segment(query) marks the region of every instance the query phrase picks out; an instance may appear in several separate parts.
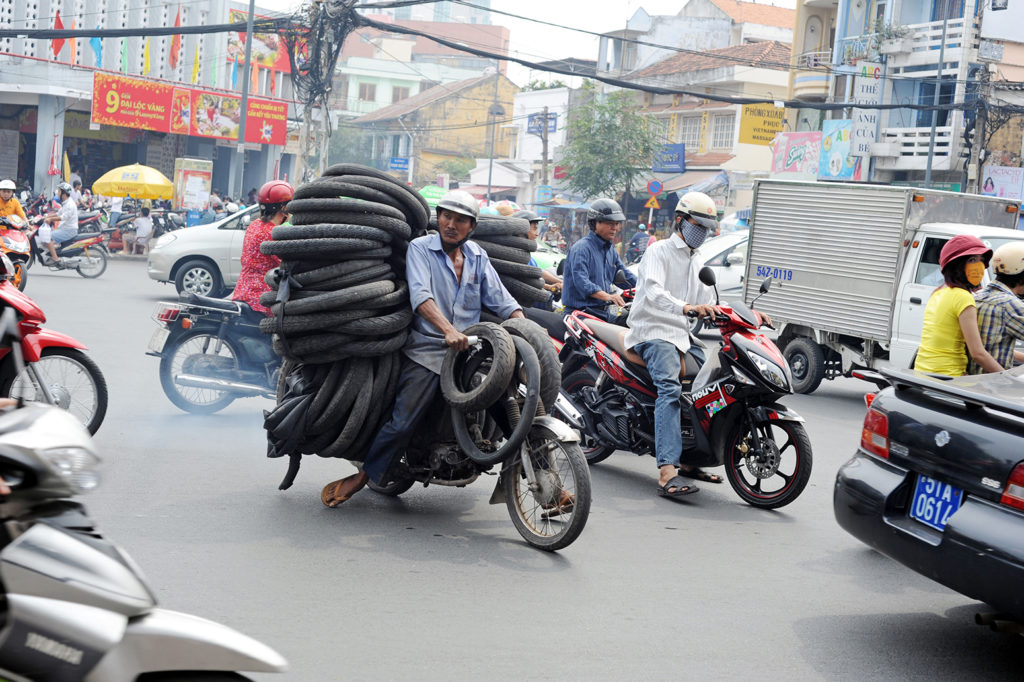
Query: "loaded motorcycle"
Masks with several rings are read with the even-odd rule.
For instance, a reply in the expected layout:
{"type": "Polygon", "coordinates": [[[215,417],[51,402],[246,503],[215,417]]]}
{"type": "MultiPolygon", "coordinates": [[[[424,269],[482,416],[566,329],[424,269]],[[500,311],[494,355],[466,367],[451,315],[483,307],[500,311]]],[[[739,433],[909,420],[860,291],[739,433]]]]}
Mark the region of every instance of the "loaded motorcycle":
{"type": "Polygon", "coordinates": [[[108,393],[105,380],[99,368],[84,352],[86,346],[70,336],[42,327],[46,320],[44,313],[34,301],[20,291],[9,281],[14,272],[14,266],[6,255],[0,254],[0,305],[17,313],[21,354],[26,363],[19,367],[10,348],[0,348],[0,396],[54,405],[69,411],[92,433],[96,433],[104,418],[107,407],[108,393]]]}
{"type": "MultiPolygon", "coordinates": [[[[775,343],[756,331],[764,320],[742,301],[717,307],[717,313],[705,322],[721,330],[721,348],[700,367],[690,354],[684,354],[681,427],[683,444],[683,464],[699,467],[725,466],[727,478],[735,492],[747,503],[767,510],[789,504],[799,496],[809,480],[812,464],[811,445],[800,416],[777,403],[779,398],[793,392],[791,370],[775,343]]],[[[563,363],[562,387],[570,399],[572,409],[560,411],[558,415],[583,433],[583,451],[591,465],[603,460],[619,449],[641,454],[655,454],[654,410],[657,390],[639,355],[624,346],[625,329],[576,311],[565,319],[567,338],[560,355],[563,363]]],[[[699,277],[706,286],[715,286],[714,271],[704,267],[699,277]]],[[[761,296],[770,289],[771,278],[761,284],[761,296]]],[[[704,345],[691,334],[691,344],[704,345]]]]}
{"type": "Polygon", "coordinates": [[[26,227],[27,223],[19,215],[14,214],[0,218],[0,251],[9,258],[13,265],[13,270],[10,280],[19,290],[24,291],[27,284],[27,270],[31,257],[31,247],[28,239],[22,230],[26,227]]]}
{"type": "Polygon", "coordinates": [[[237,398],[257,396],[274,398],[281,364],[280,358],[274,353],[268,336],[259,330],[260,321],[268,318],[243,302],[207,297],[184,292],[177,303],[163,302],[158,305],[153,318],[159,325],[151,338],[147,354],[160,358],[159,373],[162,389],[173,404],[185,411],[200,414],[214,413],[226,407],[237,398]]]}
{"type": "Polygon", "coordinates": [[[94,232],[81,232],[69,240],[55,246],[59,259],[57,263],[50,263],[46,247],[38,243],[35,237],[43,221],[41,217],[35,217],[30,222],[29,241],[31,249],[31,262],[37,261],[51,270],[75,270],[84,278],[96,278],[103,274],[107,267],[107,253],[102,244],[105,235],[100,231],[101,221],[93,224],[94,232]]]}
{"type": "MultiPolygon", "coordinates": [[[[72,416],[50,406],[32,405],[0,412],[0,475],[12,492],[0,498],[0,579],[3,591],[0,619],[0,675],[3,679],[64,680],[244,680],[236,671],[285,672],[288,663],[272,649],[227,627],[195,616],[156,608],[156,599],[133,560],[101,534],[82,505],[71,498],[97,486],[99,457],[90,436],[72,416]]],[[[6,311],[1,326],[16,330],[13,311],[6,311]]]]}

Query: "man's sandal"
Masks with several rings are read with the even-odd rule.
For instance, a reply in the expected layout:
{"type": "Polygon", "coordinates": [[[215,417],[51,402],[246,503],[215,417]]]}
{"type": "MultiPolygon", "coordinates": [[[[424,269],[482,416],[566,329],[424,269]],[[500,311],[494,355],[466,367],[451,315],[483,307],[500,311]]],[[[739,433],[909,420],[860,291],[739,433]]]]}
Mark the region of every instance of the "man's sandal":
{"type": "Polygon", "coordinates": [[[359,472],[330,483],[323,488],[321,495],[322,502],[328,507],[333,508],[347,501],[364,487],[368,481],[368,475],[364,472],[359,472]]]}

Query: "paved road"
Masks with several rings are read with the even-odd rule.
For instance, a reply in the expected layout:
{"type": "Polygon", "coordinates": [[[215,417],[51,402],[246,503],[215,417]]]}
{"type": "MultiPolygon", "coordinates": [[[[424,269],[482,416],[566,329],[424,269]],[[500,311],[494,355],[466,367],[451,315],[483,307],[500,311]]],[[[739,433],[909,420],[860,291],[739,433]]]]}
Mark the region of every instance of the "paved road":
{"type": "Polygon", "coordinates": [[[993,634],[971,622],[979,605],[908,571],[844,534],[831,515],[831,487],[837,467],[849,457],[859,437],[864,384],[849,379],[827,384],[813,396],[795,396],[786,402],[806,417],[816,460],[811,482],[800,500],[777,512],[758,511],[740,502],[727,485],[706,486],[685,505],[655,497],[653,460],[619,453],[594,469],[594,506],[588,527],[574,545],[557,555],[535,551],[521,541],[502,506],[487,506],[487,482],[464,489],[415,488],[397,501],[366,491],[336,510],[325,509],[317,498],[322,484],[351,470],[345,462],[307,459],[292,490],[276,491],[285,462],[266,459],[260,412],[270,403],[249,398],[207,418],[183,414],[167,401],[158,385],[157,360],[143,354],[154,325],[149,317],[156,302],[174,292],[147,279],[144,262],[120,260],[97,281],[33,268],[27,290],[46,310],[50,326],[85,341],[110,382],[110,410],[96,438],[106,458],[104,485],[85,500],[101,526],[142,564],[164,607],[196,613],[231,625],[278,648],[292,664],[289,680],[392,679],[968,679],[1018,679],[1024,663],[1020,637],[993,634]]]}

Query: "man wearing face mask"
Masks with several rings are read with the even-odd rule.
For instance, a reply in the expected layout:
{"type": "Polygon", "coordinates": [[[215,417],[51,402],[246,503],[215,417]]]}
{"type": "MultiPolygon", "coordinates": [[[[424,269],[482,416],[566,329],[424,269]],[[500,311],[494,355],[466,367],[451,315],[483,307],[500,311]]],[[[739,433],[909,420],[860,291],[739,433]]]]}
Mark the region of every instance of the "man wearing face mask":
{"type": "Polygon", "coordinates": [[[629,330],[625,337],[625,346],[632,349],[642,357],[657,389],[655,408],[655,453],[659,472],[658,493],[662,496],[674,499],[697,491],[698,487],[684,477],[720,484],[724,479],[695,467],[681,465],[682,441],[680,427],[682,354],[689,353],[702,365],[705,359],[702,349],[691,346],[685,314],[711,315],[715,311],[713,290],[701,283],[698,276],[704,260],[698,248],[717,226],[717,211],[713,200],[703,193],[689,192],[680,199],[675,210],[675,225],[672,237],[652,243],[642,257],[634,302],[628,320],[629,330]]]}
{"type": "Polygon", "coordinates": [[[483,249],[468,240],[477,223],[478,202],[466,191],[454,190],[442,197],[437,206],[438,232],[412,240],[406,253],[406,276],[411,306],[415,314],[403,352],[404,356],[392,416],[378,433],[357,473],[328,484],[322,491],[322,503],[332,508],[346,501],[365,486],[370,479],[382,485],[387,484],[392,466],[403,454],[431,404],[439,399],[439,374],[448,347],[466,351],[469,341],[463,330],[479,321],[482,305],[504,318],[523,317],[522,309],[504,287],[483,249]]]}

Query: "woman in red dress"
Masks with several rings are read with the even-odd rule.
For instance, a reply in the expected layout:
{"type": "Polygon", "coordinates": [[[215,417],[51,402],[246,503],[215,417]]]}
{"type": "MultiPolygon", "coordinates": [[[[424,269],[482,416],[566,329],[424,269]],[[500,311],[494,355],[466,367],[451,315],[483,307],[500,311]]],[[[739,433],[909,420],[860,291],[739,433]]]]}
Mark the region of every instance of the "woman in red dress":
{"type": "Polygon", "coordinates": [[[260,303],[261,294],[272,290],[265,282],[265,276],[268,271],[280,265],[280,258],[272,255],[265,255],[260,252],[260,243],[272,240],[272,229],[287,220],[286,206],[293,196],[293,189],[289,183],[279,180],[274,180],[263,185],[258,194],[260,217],[250,223],[246,230],[241,257],[241,272],[232,295],[232,300],[245,302],[254,310],[261,312],[268,316],[272,315],[271,311],[260,303]]]}

